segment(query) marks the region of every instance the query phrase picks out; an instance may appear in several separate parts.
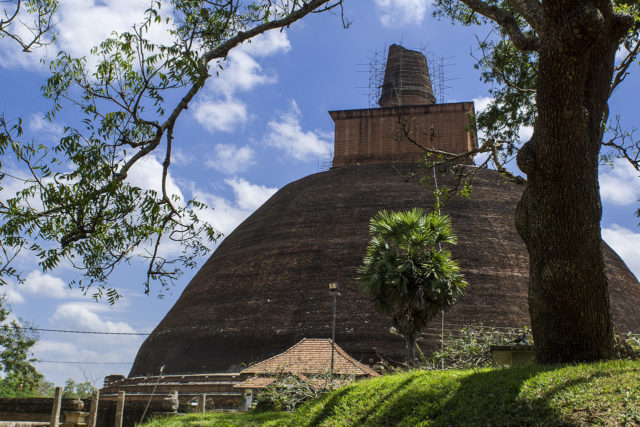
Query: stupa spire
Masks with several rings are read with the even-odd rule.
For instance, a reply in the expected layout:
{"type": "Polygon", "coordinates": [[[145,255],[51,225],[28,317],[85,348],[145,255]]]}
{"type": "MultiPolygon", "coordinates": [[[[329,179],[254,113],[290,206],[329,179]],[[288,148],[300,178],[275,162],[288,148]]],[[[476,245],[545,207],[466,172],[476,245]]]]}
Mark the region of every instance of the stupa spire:
{"type": "Polygon", "coordinates": [[[402,105],[414,105],[435,104],[435,97],[434,97],[425,56],[419,52],[406,49],[393,43],[389,48],[385,73],[382,89],[382,94],[379,100],[380,107],[388,107],[402,105]]]}

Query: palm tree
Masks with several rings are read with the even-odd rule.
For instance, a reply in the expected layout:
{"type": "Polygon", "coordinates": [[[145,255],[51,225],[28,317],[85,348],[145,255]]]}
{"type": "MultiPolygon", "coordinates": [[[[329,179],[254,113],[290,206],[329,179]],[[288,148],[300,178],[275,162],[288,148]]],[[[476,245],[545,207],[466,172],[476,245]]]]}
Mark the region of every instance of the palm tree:
{"type": "Polygon", "coordinates": [[[462,275],[457,262],[452,259],[450,251],[440,248],[442,244],[456,244],[456,239],[452,230],[450,218],[434,212],[426,215],[422,209],[415,208],[406,212],[396,212],[380,211],[370,220],[370,230],[372,237],[367,248],[367,252],[357,278],[364,293],[374,298],[377,310],[383,314],[391,315],[393,325],[406,339],[406,362],[410,365],[414,364],[416,356],[417,338],[428,322],[434,318],[439,312],[452,306],[467,284],[462,275]]]}

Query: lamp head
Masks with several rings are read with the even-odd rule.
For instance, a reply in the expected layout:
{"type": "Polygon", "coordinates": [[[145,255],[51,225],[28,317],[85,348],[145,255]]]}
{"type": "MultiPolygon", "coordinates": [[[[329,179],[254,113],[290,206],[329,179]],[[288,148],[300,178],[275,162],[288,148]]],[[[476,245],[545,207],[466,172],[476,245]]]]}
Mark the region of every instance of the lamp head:
{"type": "Polygon", "coordinates": [[[339,287],[339,286],[336,282],[332,282],[330,283],[329,284],[329,290],[330,294],[336,296],[340,296],[339,287]]]}

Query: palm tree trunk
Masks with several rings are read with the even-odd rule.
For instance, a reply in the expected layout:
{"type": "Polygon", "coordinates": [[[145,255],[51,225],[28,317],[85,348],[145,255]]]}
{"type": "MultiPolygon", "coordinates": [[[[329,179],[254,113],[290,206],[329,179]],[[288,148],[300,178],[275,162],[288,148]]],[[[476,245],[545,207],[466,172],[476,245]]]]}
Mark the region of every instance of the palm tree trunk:
{"type": "Polygon", "coordinates": [[[405,361],[408,366],[413,367],[416,361],[416,354],[417,340],[415,335],[411,334],[405,335],[406,347],[406,354],[405,361]]]}

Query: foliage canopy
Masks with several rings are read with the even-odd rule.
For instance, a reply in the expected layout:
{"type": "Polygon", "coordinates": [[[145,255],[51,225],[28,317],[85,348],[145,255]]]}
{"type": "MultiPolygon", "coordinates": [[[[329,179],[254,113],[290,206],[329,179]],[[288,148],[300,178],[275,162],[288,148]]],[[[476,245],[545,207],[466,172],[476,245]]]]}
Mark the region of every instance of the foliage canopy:
{"type": "Polygon", "coordinates": [[[0,380],[0,395],[4,397],[24,397],[31,396],[38,387],[43,377],[32,364],[36,361],[32,356],[30,352],[37,339],[33,332],[26,329],[15,319],[11,319],[11,312],[3,298],[0,302],[0,372],[3,376],[0,380]]]}
{"type": "Polygon", "coordinates": [[[456,262],[452,258],[449,250],[442,248],[442,244],[455,244],[456,240],[449,217],[434,212],[427,215],[422,209],[415,208],[405,212],[380,211],[370,220],[370,232],[372,236],[362,266],[359,270],[358,280],[364,293],[372,297],[377,308],[381,313],[391,315],[393,326],[404,336],[407,343],[407,363],[412,364],[415,359],[416,341],[418,333],[440,312],[451,307],[467,285],[456,262]]]}
{"type": "MultiPolygon", "coordinates": [[[[269,30],[282,29],[307,15],[341,7],[342,0],[170,0],[163,3],[155,0],[146,11],[144,21],[119,34],[115,33],[91,51],[90,57],[76,58],[62,51],[51,64],[51,75],[41,90],[53,104],[46,117],[52,122],[62,110],[79,112],[83,119],[80,124],[65,127],[64,136],[53,145],[24,140],[22,121],[0,116],[0,187],[10,186],[9,181],[17,181],[24,188],[6,200],[0,200],[0,282],[11,276],[20,279],[20,272],[13,268],[12,262],[21,251],[34,252],[43,271],[52,270],[63,262],[70,262],[83,273],[75,284],[84,290],[93,289],[95,299],[105,295],[112,304],[119,296],[116,290],[107,286],[109,276],[119,264],[141,258],[148,264],[144,290],[148,293],[152,282],[160,283],[160,293],[188,268],[193,268],[221,234],[201,218],[205,205],[197,200],[183,200],[167,188],[176,122],[209,78],[221,70],[228,53],[234,48],[269,30]],[[127,179],[133,167],[151,156],[163,157],[160,191],[136,187],[127,179]],[[169,41],[151,40],[151,30],[167,31],[169,41]],[[168,243],[180,246],[177,256],[167,255],[162,245],[168,243]],[[8,159],[19,166],[20,173],[13,174],[5,169],[8,159]]],[[[55,10],[55,0],[33,0],[25,3],[37,12],[55,10]]]]}

